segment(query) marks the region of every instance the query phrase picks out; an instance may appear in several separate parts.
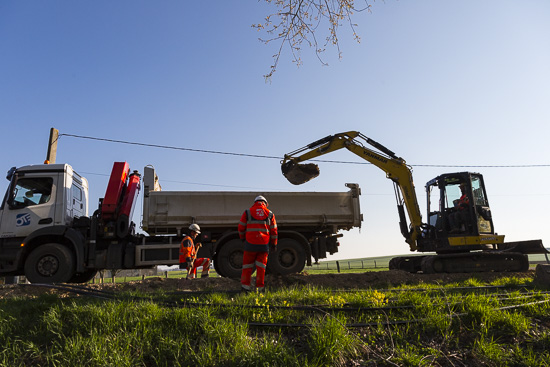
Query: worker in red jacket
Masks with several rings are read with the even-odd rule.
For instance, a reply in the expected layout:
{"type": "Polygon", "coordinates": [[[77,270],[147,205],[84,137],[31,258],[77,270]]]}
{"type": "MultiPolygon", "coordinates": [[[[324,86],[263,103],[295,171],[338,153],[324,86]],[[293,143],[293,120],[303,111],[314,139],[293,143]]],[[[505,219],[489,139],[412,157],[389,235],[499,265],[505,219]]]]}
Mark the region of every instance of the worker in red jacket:
{"type": "Polygon", "coordinates": [[[179,259],[179,269],[187,269],[187,274],[186,279],[195,279],[198,267],[203,266],[202,271],[201,278],[209,277],[210,258],[197,258],[197,252],[200,247],[200,243],[195,244],[194,241],[200,233],[200,227],[196,224],[191,224],[189,228],[190,234],[184,237],[180,246],[179,259]]]}
{"type": "Polygon", "coordinates": [[[469,218],[469,199],[467,195],[467,187],[465,183],[460,183],[459,187],[461,192],[460,198],[453,201],[455,206],[449,216],[449,221],[451,228],[450,233],[454,233],[467,232],[468,228],[467,229],[469,218]]]}
{"type": "Polygon", "coordinates": [[[264,291],[264,280],[268,257],[269,250],[275,253],[277,242],[278,234],[276,221],[274,213],[267,209],[268,203],[264,196],[257,196],[253,206],[249,209],[245,210],[238,225],[238,230],[241,240],[244,240],[244,249],[241,280],[242,291],[251,291],[251,277],[256,267],[256,289],[259,293],[264,291]]]}

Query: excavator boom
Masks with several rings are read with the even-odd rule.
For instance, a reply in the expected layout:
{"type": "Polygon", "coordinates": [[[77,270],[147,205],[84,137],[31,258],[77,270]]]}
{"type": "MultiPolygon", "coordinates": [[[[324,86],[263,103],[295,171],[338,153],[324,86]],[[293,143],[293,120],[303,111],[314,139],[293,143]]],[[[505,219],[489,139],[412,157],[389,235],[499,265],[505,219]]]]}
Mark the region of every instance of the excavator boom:
{"type": "Polygon", "coordinates": [[[345,148],[384,171],[387,178],[393,181],[396,188],[396,194],[401,231],[412,252],[417,250],[417,240],[420,235],[423,224],[414,186],[411,170],[403,159],[395,155],[395,153],[377,142],[356,131],[351,131],[325,137],[284,156],[281,168],[283,175],[293,184],[297,185],[302,184],[318,176],[320,172],[319,167],[313,163],[300,163],[340,149],[345,148]],[[410,222],[410,227],[406,222],[405,211],[406,209],[410,222]],[[363,143],[370,145],[373,149],[367,148],[363,143]]]}

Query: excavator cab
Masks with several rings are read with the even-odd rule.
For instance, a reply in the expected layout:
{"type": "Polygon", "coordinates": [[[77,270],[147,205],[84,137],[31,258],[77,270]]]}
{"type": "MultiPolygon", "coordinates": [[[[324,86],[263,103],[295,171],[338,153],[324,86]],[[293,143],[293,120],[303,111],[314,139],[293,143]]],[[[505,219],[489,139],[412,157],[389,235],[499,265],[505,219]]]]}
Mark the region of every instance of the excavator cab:
{"type": "Polygon", "coordinates": [[[482,234],[494,234],[493,223],[482,174],[477,173],[461,172],[441,175],[429,181],[426,185],[428,216],[428,225],[436,239],[458,236],[478,236],[482,234]]]}

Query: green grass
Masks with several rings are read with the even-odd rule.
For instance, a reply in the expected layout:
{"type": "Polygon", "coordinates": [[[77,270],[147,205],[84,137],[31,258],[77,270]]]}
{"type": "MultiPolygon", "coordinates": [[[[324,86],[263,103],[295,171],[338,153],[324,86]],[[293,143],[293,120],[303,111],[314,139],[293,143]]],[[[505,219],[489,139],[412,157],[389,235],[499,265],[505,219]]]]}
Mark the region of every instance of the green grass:
{"type": "Polygon", "coordinates": [[[315,366],[378,365],[423,366],[481,365],[494,366],[550,366],[550,296],[545,290],[534,288],[529,279],[510,276],[486,285],[474,278],[450,285],[422,285],[422,292],[412,285],[386,289],[370,289],[351,291],[337,291],[306,286],[298,286],[274,292],[242,294],[220,293],[203,294],[199,297],[180,293],[126,294],[115,300],[101,300],[90,298],[60,298],[50,295],[34,299],[0,299],[0,366],[11,366],[315,366]],[[497,284],[508,288],[462,288],[497,284]],[[165,302],[178,302],[178,307],[168,307],[165,302]],[[503,307],[523,305],[512,310],[503,307]]]}

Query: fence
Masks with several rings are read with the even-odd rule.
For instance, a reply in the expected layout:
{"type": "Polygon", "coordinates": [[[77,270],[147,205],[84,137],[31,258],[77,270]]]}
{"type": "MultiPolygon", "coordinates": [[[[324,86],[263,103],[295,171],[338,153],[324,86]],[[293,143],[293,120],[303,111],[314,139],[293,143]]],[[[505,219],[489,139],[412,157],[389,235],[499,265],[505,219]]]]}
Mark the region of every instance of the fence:
{"type": "Polygon", "coordinates": [[[341,272],[347,270],[356,270],[365,269],[363,270],[375,269],[380,270],[388,268],[388,261],[364,260],[342,260],[340,261],[332,261],[314,264],[306,269],[327,271],[336,270],[340,273],[341,272]]]}

